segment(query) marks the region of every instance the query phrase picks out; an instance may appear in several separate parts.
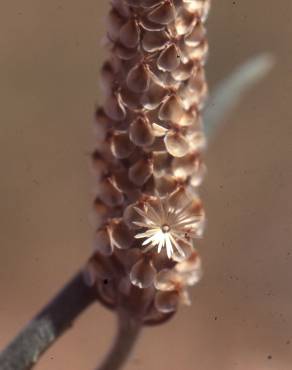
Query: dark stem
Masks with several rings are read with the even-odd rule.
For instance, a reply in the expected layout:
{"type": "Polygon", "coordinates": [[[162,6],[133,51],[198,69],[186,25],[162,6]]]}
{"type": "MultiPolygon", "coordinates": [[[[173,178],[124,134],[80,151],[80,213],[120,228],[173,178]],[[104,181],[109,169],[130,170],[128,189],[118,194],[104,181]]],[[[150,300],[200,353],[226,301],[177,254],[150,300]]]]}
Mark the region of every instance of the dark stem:
{"type": "Polygon", "coordinates": [[[131,317],[129,313],[125,311],[120,311],[118,314],[118,331],[114,342],[111,349],[103,362],[96,370],[120,370],[128,358],[135,344],[142,327],[141,322],[135,318],[131,317]]]}
{"type": "Polygon", "coordinates": [[[75,319],[91,304],[97,299],[96,291],[92,288],[87,286],[84,282],[83,276],[80,271],[52,301],[25,327],[0,355],[0,370],[26,370],[31,369],[41,356],[56,340],[60,336],[69,328],[71,327],[75,319]]]}

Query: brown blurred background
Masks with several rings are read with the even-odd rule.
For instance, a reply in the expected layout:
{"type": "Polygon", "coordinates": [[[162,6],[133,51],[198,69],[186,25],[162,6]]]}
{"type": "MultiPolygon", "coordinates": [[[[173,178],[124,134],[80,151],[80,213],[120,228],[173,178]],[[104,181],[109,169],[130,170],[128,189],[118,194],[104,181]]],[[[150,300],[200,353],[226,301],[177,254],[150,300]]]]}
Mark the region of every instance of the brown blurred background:
{"type": "MultiPolygon", "coordinates": [[[[192,290],[193,304],[191,308],[183,308],[171,323],[154,329],[145,330],[126,369],[183,370],[287,370],[292,368],[292,211],[291,192],[292,170],[292,83],[291,71],[292,0],[234,0],[214,0],[209,25],[211,53],[208,65],[210,88],[243,61],[261,51],[271,51],[277,58],[277,64],[272,73],[245,98],[210,145],[207,157],[209,173],[202,192],[208,214],[209,224],[201,251],[204,259],[205,277],[201,284],[192,290]]],[[[82,264],[90,252],[91,229],[88,222],[92,184],[87,164],[89,151],[92,147],[91,124],[94,105],[98,98],[98,70],[104,55],[100,46],[108,0],[2,1],[0,5],[0,170],[0,347],[4,346],[30,318],[82,264]]],[[[93,369],[109,345],[114,332],[115,322],[113,315],[95,304],[75,325],[40,361],[37,370],[82,370],[93,369]]]]}

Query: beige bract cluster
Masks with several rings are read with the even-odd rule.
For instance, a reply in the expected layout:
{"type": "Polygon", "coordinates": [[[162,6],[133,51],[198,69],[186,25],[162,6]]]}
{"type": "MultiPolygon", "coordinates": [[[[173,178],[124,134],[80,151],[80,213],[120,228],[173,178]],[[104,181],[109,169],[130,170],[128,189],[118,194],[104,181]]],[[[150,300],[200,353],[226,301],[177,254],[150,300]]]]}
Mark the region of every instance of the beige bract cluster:
{"type": "Polygon", "coordinates": [[[187,287],[196,283],[201,275],[201,262],[194,245],[196,239],[202,236],[205,223],[205,214],[197,192],[206,171],[201,157],[206,144],[200,114],[207,96],[204,66],[208,52],[205,24],[210,5],[210,0],[112,0],[108,20],[107,45],[111,55],[101,68],[101,80],[104,103],[97,109],[95,117],[96,149],[92,156],[97,192],[94,204],[95,218],[95,252],[89,263],[90,282],[97,285],[103,300],[113,306],[122,301],[137,307],[137,300],[143,301],[143,316],[146,322],[175,311],[179,302],[188,302],[187,287]]]}

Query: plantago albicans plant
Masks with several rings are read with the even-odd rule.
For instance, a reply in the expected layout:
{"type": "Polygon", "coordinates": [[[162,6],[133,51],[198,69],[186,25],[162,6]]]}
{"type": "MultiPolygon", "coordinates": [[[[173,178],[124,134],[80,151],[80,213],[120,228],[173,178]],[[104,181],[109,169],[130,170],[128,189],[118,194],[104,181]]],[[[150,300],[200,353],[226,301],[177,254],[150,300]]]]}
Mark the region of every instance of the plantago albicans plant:
{"type": "Polygon", "coordinates": [[[0,355],[0,370],[27,370],[32,368],[42,354],[72,323],[89,305],[97,300],[117,312],[119,319],[119,331],[111,351],[98,370],[118,370],[126,359],[142,326],[163,323],[175,313],[180,303],[189,304],[188,288],[201,279],[201,262],[197,249],[198,239],[202,237],[206,221],[203,207],[198,192],[206,171],[202,156],[206,147],[205,131],[209,138],[226,112],[232,108],[246,89],[269,71],[273,62],[269,55],[263,55],[245,64],[216,88],[209,106],[204,115],[206,123],[202,123],[202,112],[208,93],[205,77],[204,67],[208,53],[205,25],[210,6],[210,0],[112,0],[108,18],[107,43],[109,58],[103,65],[101,72],[101,83],[104,102],[95,112],[95,127],[96,148],[92,154],[92,165],[97,196],[94,201],[94,252],[82,272],[78,273],[65,287],[19,334],[0,355]]]}

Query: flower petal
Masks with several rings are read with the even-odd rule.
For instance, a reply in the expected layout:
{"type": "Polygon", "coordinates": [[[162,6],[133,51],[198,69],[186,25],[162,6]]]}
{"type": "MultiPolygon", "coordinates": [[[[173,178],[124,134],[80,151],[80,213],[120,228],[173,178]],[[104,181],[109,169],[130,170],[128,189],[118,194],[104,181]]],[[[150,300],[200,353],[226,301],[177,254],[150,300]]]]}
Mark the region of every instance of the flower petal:
{"type": "Polygon", "coordinates": [[[150,123],[147,118],[143,117],[138,117],[135,121],[131,123],[129,130],[130,139],[135,145],[143,147],[143,146],[147,146],[151,145],[154,141],[155,138],[153,129],[150,123]]]}
{"type": "Polygon", "coordinates": [[[166,148],[169,153],[170,154],[175,157],[181,157],[185,156],[188,152],[190,148],[189,144],[185,137],[179,133],[170,131],[171,132],[168,132],[164,139],[165,144],[166,148]]]}
{"type": "Polygon", "coordinates": [[[145,91],[147,90],[149,86],[150,78],[149,72],[145,65],[143,64],[138,64],[133,67],[128,74],[127,79],[127,85],[129,89],[136,93],[140,93],[145,91]]]}
{"type": "Polygon", "coordinates": [[[179,67],[180,63],[180,54],[177,46],[173,43],[168,46],[161,52],[157,61],[157,65],[160,70],[169,72],[173,71],[179,67]]]}
{"type": "Polygon", "coordinates": [[[177,273],[173,270],[169,269],[162,269],[157,275],[154,283],[155,287],[157,290],[166,291],[171,291],[175,289],[177,277],[177,273]]]}
{"type": "Polygon", "coordinates": [[[144,159],[137,161],[129,170],[129,178],[135,185],[140,186],[141,186],[146,183],[151,176],[153,172],[153,162],[149,159],[144,159]]]}
{"type": "Polygon", "coordinates": [[[202,23],[197,23],[197,24],[188,35],[185,36],[185,42],[188,46],[195,47],[199,45],[202,41],[206,35],[206,31],[204,25],[203,27],[202,23]]]}
{"type": "Polygon", "coordinates": [[[163,31],[145,31],[143,36],[142,43],[143,49],[148,52],[154,52],[164,48],[166,43],[168,40],[167,34],[163,31]]]}
{"type": "Polygon", "coordinates": [[[116,121],[121,121],[126,118],[126,110],[123,104],[122,103],[121,98],[119,94],[114,94],[107,98],[107,99],[104,105],[104,110],[107,116],[116,121]]]}
{"type": "Polygon", "coordinates": [[[137,208],[140,212],[139,204],[135,203],[133,204],[131,204],[125,208],[123,215],[123,219],[127,226],[131,229],[135,230],[140,228],[140,226],[137,226],[137,224],[145,220],[145,217],[138,213],[137,210],[137,208]]]}
{"type": "Polygon", "coordinates": [[[131,18],[130,19],[130,20],[121,27],[119,34],[119,39],[122,44],[126,47],[128,48],[132,48],[136,47],[139,41],[139,28],[135,19],[131,18]]]}
{"type": "Polygon", "coordinates": [[[159,119],[163,120],[164,121],[170,121],[177,124],[182,117],[184,113],[184,112],[181,101],[179,99],[176,95],[171,95],[162,105],[159,111],[159,119]]]}
{"type": "Polygon", "coordinates": [[[171,2],[169,1],[164,1],[166,2],[161,2],[161,5],[159,5],[150,12],[147,17],[152,22],[165,25],[168,24],[174,20],[176,15],[175,10],[171,2]]]}
{"type": "Polygon", "coordinates": [[[164,127],[155,123],[153,123],[154,135],[157,137],[162,137],[166,135],[164,134],[166,134],[168,130],[164,127]]]}
{"type": "Polygon", "coordinates": [[[110,12],[108,18],[107,22],[108,26],[108,34],[109,38],[113,41],[117,41],[119,37],[119,33],[121,28],[125,22],[124,18],[119,14],[117,10],[113,8],[110,12]]]}
{"type": "Polygon", "coordinates": [[[119,206],[120,204],[121,206],[124,201],[124,196],[122,192],[116,185],[113,180],[113,179],[108,177],[104,179],[99,183],[98,188],[98,196],[102,199],[104,203],[110,207],[119,206]]]}
{"type": "Polygon", "coordinates": [[[110,145],[112,153],[116,158],[121,159],[129,157],[135,148],[134,144],[133,144],[129,138],[128,133],[124,132],[120,132],[122,133],[116,133],[111,139],[110,145]]]}
{"type": "Polygon", "coordinates": [[[109,234],[107,228],[103,228],[98,230],[97,230],[94,236],[94,242],[93,240],[94,246],[94,250],[98,251],[100,253],[105,256],[109,256],[112,255],[113,251],[113,246],[111,243],[109,234]]]}
{"type": "Polygon", "coordinates": [[[119,220],[120,221],[114,222],[109,226],[109,228],[110,234],[113,245],[114,246],[119,249],[127,249],[131,248],[131,247],[134,242],[134,236],[133,234],[123,221],[119,220]]]}

